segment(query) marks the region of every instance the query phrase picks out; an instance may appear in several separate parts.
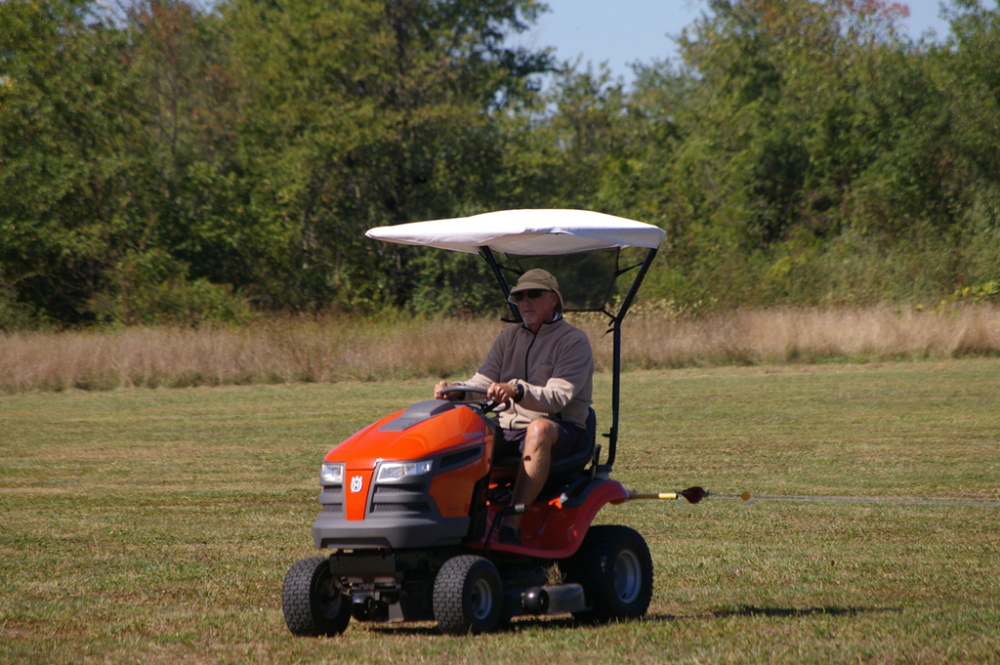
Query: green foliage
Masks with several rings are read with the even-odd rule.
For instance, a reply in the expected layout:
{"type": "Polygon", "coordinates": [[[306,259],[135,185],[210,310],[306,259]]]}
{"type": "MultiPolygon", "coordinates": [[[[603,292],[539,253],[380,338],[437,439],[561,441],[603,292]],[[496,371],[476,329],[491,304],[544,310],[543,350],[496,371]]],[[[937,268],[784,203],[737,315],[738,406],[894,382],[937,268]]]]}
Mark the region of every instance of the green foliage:
{"type": "Polygon", "coordinates": [[[2,260],[20,299],[69,324],[103,317],[90,303],[120,300],[119,273],[128,256],[165,251],[197,280],[236,285],[269,306],[316,309],[331,305],[377,307],[408,302],[421,283],[418,253],[399,248],[374,248],[362,235],[370,226],[451,215],[462,208],[477,209],[495,193],[501,129],[511,111],[534,98],[537,84],[533,76],[550,68],[548,53],[507,47],[506,34],[525,29],[544,7],[532,0],[439,3],[426,0],[326,4],[300,0],[266,5],[238,0],[217,5],[218,13],[201,13],[183,1],[149,0],[130,7],[122,22],[105,22],[89,0],[47,0],[43,7],[23,1],[2,5],[3,44],[0,176],[7,195],[0,207],[2,260]],[[55,105],[53,113],[34,113],[38,105],[55,105]],[[80,80],[95,80],[92,88],[79,89],[80,80]]]}
{"type": "Polygon", "coordinates": [[[213,284],[202,277],[192,281],[182,274],[158,284],[144,285],[130,295],[130,321],[138,323],[151,323],[168,325],[231,324],[246,324],[250,319],[251,314],[247,304],[226,285],[213,284]]]}
{"type": "Polygon", "coordinates": [[[390,247],[373,247],[362,233],[371,226],[450,216],[490,198],[500,154],[496,138],[505,112],[531,91],[531,76],[548,68],[548,55],[506,48],[503,40],[508,31],[523,30],[540,8],[531,0],[458,1],[447,3],[407,0],[323,4],[308,0],[287,0],[266,6],[242,0],[222,4],[221,13],[233,28],[233,50],[247,71],[254,71],[241,130],[247,169],[254,172],[253,198],[261,214],[283,222],[287,240],[281,278],[287,290],[271,294],[296,307],[334,302],[345,305],[407,302],[418,272],[408,264],[414,252],[390,247]]]}
{"type": "Polygon", "coordinates": [[[0,264],[0,331],[23,329],[27,327],[31,321],[31,309],[23,303],[18,302],[16,290],[4,280],[4,275],[0,264]]]}
{"type": "Polygon", "coordinates": [[[478,256],[461,253],[423,250],[407,264],[415,273],[415,286],[409,300],[409,306],[415,313],[425,316],[460,316],[492,314],[504,307],[500,293],[496,287],[492,272],[484,260],[478,256]]]}
{"type": "MultiPolygon", "coordinates": [[[[712,10],[687,29],[680,42],[685,68],[678,71],[664,65],[641,69],[631,103],[641,105],[645,119],[630,146],[656,145],[656,157],[629,155],[629,173],[656,173],[640,195],[663,197],[653,208],[669,217],[664,259],[651,279],[654,297],[717,305],[910,301],[949,293],[964,280],[989,278],[998,250],[994,152],[1000,131],[993,131],[996,79],[997,12],[965,1],[952,10],[956,35],[943,47],[915,45],[898,37],[894,25],[903,10],[887,3],[749,0],[711,3],[712,10]],[[655,111],[670,118],[673,141],[662,147],[663,126],[655,111]]],[[[634,201],[635,179],[621,178],[601,193],[605,200],[634,201]]],[[[619,205],[622,214],[638,209],[633,205],[619,205]]]]}
{"type": "Polygon", "coordinates": [[[16,0],[0,4],[0,191],[0,262],[22,301],[58,320],[73,321],[86,317],[81,304],[101,291],[105,283],[102,267],[114,262],[133,230],[128,179],[135,161],[126,148],[129,115],[137,106],[132,77],[122,64],[128,45],[124,34],[101,20],[85,0],[16,0]]]}
{"type": "Polygon", "coordinates": [[[128,250],[139,254],[156,247],[190,266],[193,276],[219,283],[239,283],[247,287],[267,281],[268,268],[284,259],[280,253],[285,239],[279,224],[255,214],[239,149],[239,122],[244,115],[241,89],[246,85],[245,73],[229,54],[228,29],[216,15],[200,13],[186,3],[151,0],[133,4],[127,18],[127,31],[131,44],[129,64],[141,93],[141,107],[136,116],[135,150],[142,154],[141,169],[133,175],[138,181],[133,196],[142,201],[143,234],[131,243],[128,250]]]}
{"type": "Polygon", "coordinates": [[[997,298],[1000,293],[1000,281],[994,280],[983,283],[964,287],[956,290],[951,296],[951,301],[959,301],[977,304],[997,298]]]}
{"type": "Polygon", "coordinates": [[[243,320],[247,298],[264,308],[305,311],[400,308],[417,313],[477,314],[496,310],[489,272],[479,259],[368,241],[363,232],[373,226],[473,214],[503,208],[566,207],[598,210],[657,224],[668,233],[646,295],[689,310],[733,306],[935,300],[996,279],[1000,240],[1000,11],[975,0],[955,0],[946,9],[952,29],[944,43],[909,42],[896,29],[905,7],[882,0],[713,0],[678,40],[683,61],[639,64],[630,90],[603,67],[555,62],[550,51],[513,48],[509,37],[528,28],[546,8],[536,0],[275,0],[225,0],[204,11],[185,0],[140,0],[112,15],[96,0],[11,0],[0,5],[0,326],[75,325],[161,321],[243,320]],[[543,73],[553,73],[548,91],[539,90],[543,73]]]}
{"type": "Polygon", "coordinates": [[[151,250],[142,254],[130,253],[110,272],[112,289],[91,301],[91,309],[100,322],[112,325],[172,325],[195,326],[202,324],[242,324],[250,320],[251,312],[248,303],[228,285],[211,283],[205,278],[190,279],[188,266],[161,250],[151,250]]]}

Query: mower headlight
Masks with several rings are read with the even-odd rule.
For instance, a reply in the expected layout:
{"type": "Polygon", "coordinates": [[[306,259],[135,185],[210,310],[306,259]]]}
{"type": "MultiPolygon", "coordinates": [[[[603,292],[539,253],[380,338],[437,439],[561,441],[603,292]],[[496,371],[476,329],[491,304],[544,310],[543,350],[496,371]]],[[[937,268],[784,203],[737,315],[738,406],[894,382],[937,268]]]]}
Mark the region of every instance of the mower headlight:
{"type": "Polygon", "coordinates": [[[425,460],[425,461],[406,463],[392,463],[382,464],[377,479],[379,481],[393,481],[402,479],[408,476],[419,475],[427,473],[432,469],[432,460],[425,460]]]}
{"type": "Polygon", "coordinates": [[[321,469],[321,482],[325,484],[342,484],[344,477],[344,464],[340,463],[331,463],[323,462],[321,469]]]}

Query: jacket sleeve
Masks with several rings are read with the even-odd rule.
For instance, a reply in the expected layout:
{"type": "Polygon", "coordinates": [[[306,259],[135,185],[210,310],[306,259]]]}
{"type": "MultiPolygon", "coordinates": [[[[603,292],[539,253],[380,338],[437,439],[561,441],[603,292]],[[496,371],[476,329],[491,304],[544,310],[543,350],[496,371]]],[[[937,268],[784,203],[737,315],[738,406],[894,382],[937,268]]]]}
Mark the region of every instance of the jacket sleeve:
{"type": "Polygon", "coordinates": [[[560,342],[555,355],[555,362],[551,377],[544,386],[536,386],[519,379],[515,382],[524,386],[525,394],[517,406],[521,408],[554,415],[562,412],[574,397],[582,390],[593,374],[594,369],[592,352],[589,339],[584,332],[580,331],[576,334],[568,337],[560,342]]]}

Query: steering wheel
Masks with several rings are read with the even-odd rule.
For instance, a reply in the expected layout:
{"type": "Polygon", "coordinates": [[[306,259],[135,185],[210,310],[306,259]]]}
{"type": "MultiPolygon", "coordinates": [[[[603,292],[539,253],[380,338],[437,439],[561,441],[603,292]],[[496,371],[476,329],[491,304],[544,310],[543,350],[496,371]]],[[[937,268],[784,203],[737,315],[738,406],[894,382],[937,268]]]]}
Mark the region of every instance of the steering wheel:
{"type": "MultiPolygon", "coordinates": [[[[464,384],[455,384],[441,389],[441,394],[452,393],[470,393],[482,395],[486,396],[488,389],[484,387],[464,384]]],[[[499,402],[489,399],[482,399],[477,401],[479,405],[484,411],[499,412],[507,409],[511,407],[508,401],[499,402]]],[[[448,398],[452,401],[458,401],[457,395],[455,398],[448,398]]]]}

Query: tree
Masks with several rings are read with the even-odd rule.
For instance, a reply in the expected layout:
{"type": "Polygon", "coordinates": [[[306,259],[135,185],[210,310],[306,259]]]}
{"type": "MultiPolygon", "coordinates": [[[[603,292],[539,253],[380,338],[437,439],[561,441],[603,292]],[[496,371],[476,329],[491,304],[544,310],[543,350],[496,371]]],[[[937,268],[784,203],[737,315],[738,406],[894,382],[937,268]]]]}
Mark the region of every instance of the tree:
{"type": "Polygon", "coordinates": [[[835,214],[850,189],[853,176],[864,167],[864,131],[868,118],[859,103],[865,69],[880,56],[906,48],[896,35],[893,21],[906,14],[905,6],[872,1],[827,0],[823,2],[750,0],[743,2],[711,2],[714,15],[697,20],[681,42],[685,62],[700,75],[708,90],[695,143],[709,142],[713,155],[712,178],[723,185],[719,194],[731,204],[736,202],[745,216],[746,243],[753,247],[765,247],[785,237],[790,229],[804,226],[821,235],[836,233],[842,220],[835,214]]]}
{"type": "Polygon", "coordinates": [[[291,261],[272,283],[274,297],[292,306],[405,302],[417,279],[407,262],[414,250],[372,246],[362,234],[369,227],[477,211],[489,205],[501,158],[497,136],[503,115],[535,90],[532,76],[549,68],[549,55],[505,47],[506,32],[523,30],[542,7],[532,0],[451,1],[391,0],[386,2],[291,0],[263,3],[252,0],[233,0],[220,8],[233,31],[234,51],[245,71],[253,72],[241,133],[244,166],[254,183],[250,198],[256,214],[283,228],[291,261]]]}
{"type": "Polygon", "coordinates": [[[958,241],[960,258],[955,266],[957,287],[1000,281],[1000,146],[1000,13],[1000,8],[989,9],[976,0],[956,0],[948,14],[952,32],[948,40],[933,51],[935,70],[942,96],[947,99],[951,122],[949,134],[955,144],[952,186],[956,193],[951,211],[961,232],[958,241]]]}
{"type": "Polygon", "coordinates": [[[0,269],[21,301],[30,302],[34,310],[61,321],[85,321],[92,317],[91,304],[106,287],[105,267],[119,259],[128,240],[138,235],[128,183],[136,158],[126,149],[130,115],[138,103],[126,61],[128,44],[125,35],[105,21],[88,0],[12,0],[0,4],[0,191],[0,269]]]}

